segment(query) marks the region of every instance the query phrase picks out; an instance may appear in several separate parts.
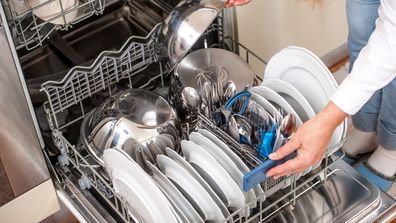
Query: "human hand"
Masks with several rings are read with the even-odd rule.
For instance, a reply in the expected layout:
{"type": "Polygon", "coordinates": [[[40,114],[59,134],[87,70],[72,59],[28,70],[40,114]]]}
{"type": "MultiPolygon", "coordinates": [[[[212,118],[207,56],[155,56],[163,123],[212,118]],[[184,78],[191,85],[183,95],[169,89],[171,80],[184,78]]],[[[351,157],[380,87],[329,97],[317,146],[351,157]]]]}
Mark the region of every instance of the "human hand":
{"type": "Polygon", "coordinates": [[[270,159],[275,160],[280,160],[292,152],[297,150],[297,157],[271,169],[265,174],[269,177],[272,177],[276,179],[282,176],[295,173],[299,173],[321,161],[326,150],[329,141],[336,127],[348,116],[334,104],[330,103],[325,109],[316,116],[299,127],[298,129],[289,142],[270,155],[270,159]]]}
{"type": "Polygon", "coordinates": [[[226,3],[226,7],[228,7],[239,6],[244,5],[252,1],[253,0],[228,0],[226,3]]]}

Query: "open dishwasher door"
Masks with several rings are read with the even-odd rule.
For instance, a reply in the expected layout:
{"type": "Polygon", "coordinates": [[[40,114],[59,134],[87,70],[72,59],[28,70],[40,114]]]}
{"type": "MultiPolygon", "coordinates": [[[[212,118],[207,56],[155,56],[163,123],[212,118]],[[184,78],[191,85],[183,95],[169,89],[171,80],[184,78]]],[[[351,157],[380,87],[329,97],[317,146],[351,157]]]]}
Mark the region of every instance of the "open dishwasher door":
{"type": "Polygon", "coordinates": [[[342,160],[337,160],[330,168],[330,173],[326,180],[319,178],[316,182],[323,181],[320,183],[310,183],[297,189],[297,198],[294,204],[287,196],[282,197],[290,191],[285,190],[277,192],[273,197],[267,198],[270,202],[283,197],[283,201],[279,203],[278,208],[283,210],[278,211],[274,210],[272,216],[268,218],[267,222],[335,222],[339,223],[350,222],[388,222],[394,218],[396,214],[394,209],[395,205],[395,201],[390,196],[383,192],[363,177],[354,169],[342,160]]]}

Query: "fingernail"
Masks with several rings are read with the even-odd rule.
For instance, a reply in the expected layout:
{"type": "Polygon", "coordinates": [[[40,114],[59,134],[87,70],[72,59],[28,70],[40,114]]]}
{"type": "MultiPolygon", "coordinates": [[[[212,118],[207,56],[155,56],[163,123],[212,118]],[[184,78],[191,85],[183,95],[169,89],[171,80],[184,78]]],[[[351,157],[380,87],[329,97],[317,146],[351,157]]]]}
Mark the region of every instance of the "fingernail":
{"type": "Polygon", "coordinates": [[[273,179],[276,180],[280,177],[278,176],[274,176],[273,179]]]}
{"type": "Polygon", "coordinates": [[[272,159],[276,158],[276,153],[271,153],[269,156],[270,159],[272,159]]]}

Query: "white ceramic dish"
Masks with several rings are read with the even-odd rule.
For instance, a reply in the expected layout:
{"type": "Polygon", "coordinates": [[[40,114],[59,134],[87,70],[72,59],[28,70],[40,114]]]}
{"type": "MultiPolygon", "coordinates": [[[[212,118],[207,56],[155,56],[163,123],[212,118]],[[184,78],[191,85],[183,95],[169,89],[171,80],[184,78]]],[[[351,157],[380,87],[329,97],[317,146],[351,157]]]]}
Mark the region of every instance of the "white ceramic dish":
{"type": "Polygon", "coordinates": [[[204,221],[191,205],[189,202],[183,195],[161,171],[151,163],[147,162],[147,165],[152,172],[153,173],[152,177],[159,186],[160,188],[168,198],[184,215],[187,218],[188,222],[199,223],[203,223],[204,221]]]}
{"type": "Polygon", "coordinates": [[[251,100],[255,101],[258,105],[259,105],[266,111],[270,114],[272,119],[274,119],[274,115],[275,116],[281,117],[281,114],[279,112],[269,101],[258,94],[254,92],[250,92],[252,93],[251,100]]]}
{"type": "Polygon", "coordinates": [[[134,214],[138,214],[138,218],[143,220],[145,222],[178,222],[170,207],[170,205],[164,194],[160,190],[148,174],[145,173],[138,164],[133,161],[124,151],[116,149],[109,149],[104,151],[103,158],[106,169],[112,181],[116,193],[126,201],[131,208],[134,214]]]}
{"type": "MultiPolygon", "coordinates": [[[[320,58],[319,58],[312,52],[302,47],[293,46],[289,47],[295,50],[299,50],[306,53],[306,54],[310,55],[313,59],[317,61],[320,66],[322,66],[324,71],[327,72],[327,73],[335,87],[338,88],[338,84],[330,70],[327,67],[320,58]]],[[[348,126],[347,120],[345,120],[342,124],[342,139],[346,137],[348,126]]],[[[330,151],[330,154],[334,153],[336,151],[330,151]]],[[[340,127],[341,126],[337,127],[340,128],[340,127]]],[[[318,166],[317,164],[316,167],[318,166]]]]}
{"type": "Polygon", "coordinates": [[[224,221],[225,219],[220,209],[213,200],[206,190],[184,169],[169,157],[160,154],[157,158],[157,162],[160,169],[172,182],[176,184],[178,188],[183,190],[188,195],[187,199],[191,199],[190,203],[193,203],[197,205],[198,209],[202,211],[203,216],[203,220],[208,221],[224,221]]]}
{"type": "MultiPolygon", "coordinates": [[[[244,175],[238,168],[225,152],[221,149],[209,139],[203,135],[198,132],[193,132],[189,135],[189,139],[193,142],[198,145],[212,156],[227,172],[231,177],[245,197],[245,205],[255,200],[256,198],[253,190],[249,190],[248,192],[244,192],[242,188],[243,188],[243,177],[244,175]]],[[[250,208],[254,208],[258,205],[253,202],[250,208]]]]}
{"type": "Polygon", "coordinates": [[[29,3],[32,8],[37,7],[36,9],[33,9],[33,13],[44,21],[48,21],[54,24],[62,25],[66,23],[69,23],[75,20],[78,16],[78,10],[77,8],[79,4],[79,0],[54,0],[49,3],[45,3],[49,0],[29,0],[29,3]],[[65,14],[65,20],[63,16],[59,16],[62,12],[62,8],[65,14]],[[50,19],[57,17],[58,15],[59,17],[53,20],[50,19]],[[66,12],[69,11],[71,12],[66,12]]]}
{"type": "Polygon", "coordinates": [[[312,107],[302,94],[294,87],[290,84],[280,79],[269,79],[262,82],[261,85],[269,88],[273,90],[281,96],[289,103],[299,116],[303,122],[307,121],[314,116],[315,116],[315,112],[312,107]]]}
{"type": "Polygon", "coordinates": [[[186,159],[197,171],[213,189],[222,200],[226,203],[228,208],[234,211],[244,207],[245,203],[245,197],[241,190],[224,168],[208,153],[198,145],[190,141],[183,140],[181,143],[181,147],[184,155],[186,159]]]}
{"type": "Polygon", "coordinates": [[[288,49],[290,50],[299,51],[305,55],[309,56],[317,62],[318,66],[322,67],[323,68],[323,72],[326,72],[328,75],[329,79],[332,83],[334,86],[338,87],[338,84],[331,72],[319,57],[309,50],[303,47],[295,46],[289,46],[288,49]]]}
{"type": "MultiPolygon", "coordinates": [[[[318,57],[308,50],[300,47],[291,46],[282,50],[271,58],[265,70],[264,80],[271,79],[280,79],[289,83],[297,89],[308,101],[316,113],[317,113],[323,109],[331,99],[332,96],[335,92],[338,86],[333,76],[326,66],[322,63],[318,57]]],[[[341,125],[337,127],[329,143],[329,148],[330,148],[342,140],[346,135],[347,126],[345,120],[341,125]]]]}
{"type": "Polygon", "coordinates": [[[214,201],[216,204],[220,209],[223,215],[227,218],[230,214],[226,206],[225,205],[217,195],[207,183],[199,174],[186,160],[173,150],[172,150],[168,148],[166,150],[167,155],[174,161],[179,165],[186,171],[196,180],[200,183],[200,185],[204,188],[214,201]]]}
{"type": "Polygon", "coordinates": [[[327,69],[320,64],[309,54],[304,51],[299,50],[295,47],[288,47],[273,56],[266,67],[264,79],[280,79],[289,83],[302,93],[306,99],[310,102],[315,112],[320,111],[328,103],[328,99],[333,95],[336,89],[332,77],[328,72],[327,69]]]}
{"type": "Polygon", "coordinates": [[[269,101],[270,102],[274,103],[281,107],[286,113],[294,115],[296,118],[297,125],[301,125],[302,123],[301,119],[300,118],[296,112],[288,102],[277,93],[273,90],[267,87],[261,86],[258,86],[251,88],[250,92],[254,92],[258,94],[269,101]]]}
{"type": "MultiPolygon", "coordinates": [[[[208,131],[204,129],[199,129],[198,132],[210,140],[227,154],[227,155],[235,164],[240,171],[244,174],[245,174],[251,171],[250,170],[246,164],[241,160],[239,156],[234,153],[224,142],[219,139],[215,135],[208,131]]],[[[265,193],[259,184],[254,190],[256,198],[257,197],[261,196],[265,193]]]]}

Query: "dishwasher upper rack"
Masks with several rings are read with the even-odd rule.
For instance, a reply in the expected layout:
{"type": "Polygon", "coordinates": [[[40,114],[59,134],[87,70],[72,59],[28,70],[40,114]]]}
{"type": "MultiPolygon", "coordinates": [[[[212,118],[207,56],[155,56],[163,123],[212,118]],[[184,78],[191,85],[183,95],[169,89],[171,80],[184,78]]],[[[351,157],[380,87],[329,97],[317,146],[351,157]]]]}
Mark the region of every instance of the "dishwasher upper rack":
{"type": "Polygon", "coordinates": [[[94,15],[102,14],[105,8],[105,0],[73,0],[74,4],[64,9],[66,5],[65,0],[45,0],[41,1],[37,0],[2,0],[5,10],[9,26],[13,36],[14,42],[17,48],[24,47],[28,50],[31,50],[41,46],[46,39],[56,30],[64,30],[66,31],[76,24],[94,15]],[[41,12],[50,10],[55,4],[58,8],[56,12],[48,16],[43,19],[38,16],[41,12]]]}

